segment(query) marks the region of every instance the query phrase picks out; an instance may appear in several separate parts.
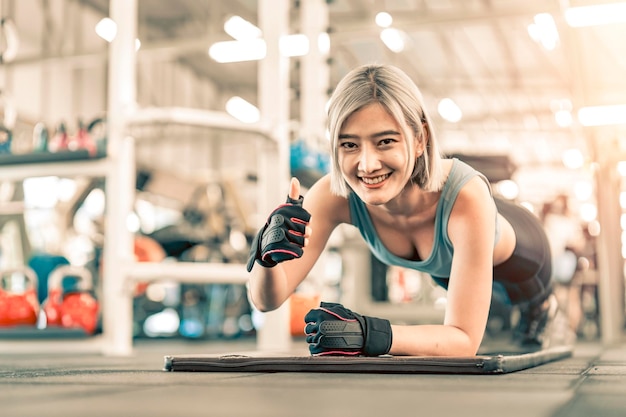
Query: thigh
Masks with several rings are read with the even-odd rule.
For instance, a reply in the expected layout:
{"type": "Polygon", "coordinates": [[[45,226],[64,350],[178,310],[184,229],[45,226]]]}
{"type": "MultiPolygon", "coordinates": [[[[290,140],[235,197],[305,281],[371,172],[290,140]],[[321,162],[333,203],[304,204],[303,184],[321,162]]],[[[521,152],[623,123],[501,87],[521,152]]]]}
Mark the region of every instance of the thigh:
{"type": "Polygon", "coordinates": [[[496,199],[497,210],[511,223],[516,235],[516,244],[513,254],[508,260],[494,268],[494,280],[503,284],[507,290],[512,301],[516,303],[544,298],[551,289],[551,259],[550,248],[547,236],[538,218],[528,210],[511,202],[500,199],[496,199]]]}

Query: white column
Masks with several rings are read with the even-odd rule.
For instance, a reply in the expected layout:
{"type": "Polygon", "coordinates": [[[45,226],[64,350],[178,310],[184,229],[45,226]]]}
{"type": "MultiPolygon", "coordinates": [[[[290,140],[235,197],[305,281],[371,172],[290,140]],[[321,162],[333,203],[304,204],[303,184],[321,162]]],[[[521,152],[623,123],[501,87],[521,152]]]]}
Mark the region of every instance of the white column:
{"type": "Polygon", "coordinates": [[[325,138],[325,131],[326,117],[325,106],[328,99],[329,79],[328,50],[320,49],[330,45],[324,43],[330,40],[327,33],[329,16],[328,7],[326,0],[306,0],[301,3],[301,21],[302,33],[308,37],[310,45],[309,53],[301,58],[300,111],[300,133],[309,144],[316,145],[325,138]]]}
{"type": "Polygon", "coordinates": [[[127,227],[126,220],[132,209],[135,189],[135,162],[132,139],[125,137],[126,123],[136,104],[136,55],[135,46],[137,18],[137,0],[110,0],[110,18],[117,23],[117,35],[109,46],[108,108],[107,112],[108,134],[108,155],[111,167],[106,178],[106,216],[103,271],[103,323],[104,353],[110,355],[130,355],[132,351],[132,298],[126,283],[123,266],[133,261],[132,236],[127,227]]]}
{"type": "MultiPolygon", "coordinates": [[[[261,216],[267,216],[276,206],[284,201],[287,195],[290,175],[289,154],[289,59],[281,56],[279,49],[279,40],[281,36],[288,34],[289,20],[289,0],[259,0],[258,5],[259,26],[267,45],[267,56],[258,63],[258,103],[262,118],[268,121],[274,130],[275,143],[262,143],[259,158],[259,203],[258,207],[261,216]]],[[[272,312],[263,314],[263,324],[257,335],[257,349],[265,351],[288,351],[291,346],[291,338],[289,329],[290,311],[288,301],[283,306],[272,312]]]]}
{"type": "Polygon", "coordinates": [[[619,146],[613,138],[614,132],[606,132],[601,130],[595,134],[596,149],[599,169],[596,174],[598,209],[598,215],[601,231],[597,241],[597,271],[599,278],[598,291],[600,314],[601,339],[604,345],[610,345],[622,341],[624,320],[624,261],[621,254],[621,247],[620,206],[619,201],[620,179],[617,169],[617,158],[614,153],[606,152],[610,149],[617,149],[619,146]]]}

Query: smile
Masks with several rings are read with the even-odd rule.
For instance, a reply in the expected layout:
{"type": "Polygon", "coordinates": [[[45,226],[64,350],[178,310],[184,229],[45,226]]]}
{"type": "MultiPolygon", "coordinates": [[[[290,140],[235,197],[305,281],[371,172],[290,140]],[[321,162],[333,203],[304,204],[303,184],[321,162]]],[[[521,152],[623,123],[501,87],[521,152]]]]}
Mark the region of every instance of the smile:
{"type": "Polygon", "coordinates": [[[375,185],[380,183],[388,178],[389,178],[390,174],[387,174],[383,175],[371,178],[361,177],[361,180],[365,183],[369,185],[375,185]]]}

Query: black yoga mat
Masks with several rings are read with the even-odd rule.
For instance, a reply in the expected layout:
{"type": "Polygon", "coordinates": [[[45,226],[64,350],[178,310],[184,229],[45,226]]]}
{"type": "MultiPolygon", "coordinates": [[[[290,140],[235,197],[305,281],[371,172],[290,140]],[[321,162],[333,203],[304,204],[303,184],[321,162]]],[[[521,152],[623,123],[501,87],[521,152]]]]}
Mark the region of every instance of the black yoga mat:
{"type": "Polygon", "coordinates": [[[437,374],[501,374],[513,372],[533,367],[572,356],[573,346],[561,346],[527,353],[506,353],[484,354],[473,357],[424,357],[402,356],[360,357],[334,356],[306,356],[261,352],[235,354],[177,355],[165,356],[164,370],[175,372],[312,372],[335,373],[391,373],[418,374],[422,373],[437,374]]]}

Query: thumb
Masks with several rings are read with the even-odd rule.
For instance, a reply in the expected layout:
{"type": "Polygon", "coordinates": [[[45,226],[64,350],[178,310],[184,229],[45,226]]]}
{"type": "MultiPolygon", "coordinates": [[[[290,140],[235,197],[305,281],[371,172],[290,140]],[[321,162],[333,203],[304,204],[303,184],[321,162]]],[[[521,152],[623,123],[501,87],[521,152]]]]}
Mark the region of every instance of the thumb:
{"type": "Polygon", "coordinates": [[[289,198],[293,199],[294,200],[298,200],[300,196],[300,185],[299,181],[296,177],[292,177],[290,185],[289,194],[288,193],[289,198]]]}

